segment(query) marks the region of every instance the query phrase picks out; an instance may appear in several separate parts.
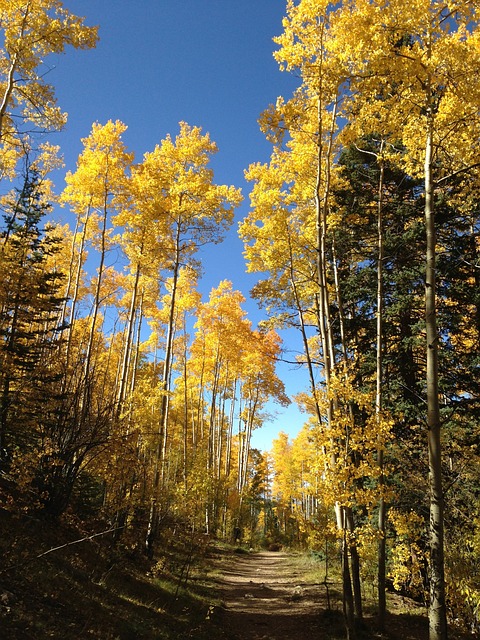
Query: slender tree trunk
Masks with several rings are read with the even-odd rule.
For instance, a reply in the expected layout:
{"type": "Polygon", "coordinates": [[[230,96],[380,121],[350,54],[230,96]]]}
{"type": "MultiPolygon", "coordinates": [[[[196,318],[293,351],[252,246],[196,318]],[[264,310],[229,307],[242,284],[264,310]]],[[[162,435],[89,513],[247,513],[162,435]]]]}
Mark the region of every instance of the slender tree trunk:
{"type": "Polygon", "coordinates": [[[101,242],[100,261],[98,269],[98,277],[94,296],[93,307],[91,317],[91,322],[86,351],[84,369],[84,377],[86,384],[88,380],[90,372],[95,334],[98,314],[100,309],[101,291],[103,280],[106,250],[107,216],[107,194],[105,194],[105,201],[103,215],[101,234],[101,242]]]}
{"type": "Polygon", "coordinates": [[[438,335],[436,313],[436,235],[433,196],[434,188],[432,172],[433,138],[434,119],[433,108],[433,97],[430,93],[427,109],[427,132],[425,162],[425,218],[427,247],[426,254],[425,305],[426,333],[426,352],[427,367],[426,374],[427,396],[427,414],[430,504],[430,587],[429,626],[430,640],[446,640],[447,635],[444,568],[444,523],[440,433],[441,429],[439,397],[438,370],[438,335]]]}
{"type": "Polygon", "coordinates": [[[188,390],[188,353],[186,329],[186,320],[184,314],[184,322],[183,320],[184,332],[183,359],[182,375],[183,379],[183,463],[183,480],[185,489],[187,492],[188,482],[189,456],[188,428],[189,424],[190,404],[188,390]]]}
{"type": "Polygon", "coordinates": [[[360,559],[355,538],[355,520],[351,507],[344,507],[345,521],[349,536],[349,545],[351,561],[351,572],[353,588],[354,611],[358,620],[363,620],[363,609],[361,587],[360,564],[360,559]]]}
{"type": "Polygon", "coordinates": [[[300,299],[293,263],[293,252],[290,231],[287,224],[286,232],[288,241],[290,263],[289,268],[290,274],[289,278],[291,287],[293,292],[298,316],[304,351],[307,363],[311,391],[314,401],[316,417],[319,425],[322,423],[322,417],[315,380],[314,370],[307,335],[304,318],[304,314],[300,299]]]}
{"type": "MultiPolygon", "coordinates": [[[[59,325],[61,327],[65,324],[67,316],[68,305],[71,294],[72,281],[74,276],[75,254],[75,248],[77,237],[78,238],[81,219],[80,215],[77,215],[76,220],[75,229],[72,238],[70,250],[70,256],[67,281],[65,288],[64,300],[60,316],[59,325]]],[[[79,252],[79,260],[81,261],[83,250],[79,252]]],[[[82,235],[84,238],[85,232],[85,228],[82,235]]]]}
{"type": "Polygon", "coordinates": [[[252,436],[253,425],[257,404],[257,397],[249,402],[250,406],[248,411],[248,415],[243,433],[243,437],[241,445],[241,452],[240,456],[241,462],[241,472],[239,469],[239,512],[238,521],[242,522],[242,510],[245,494],[245,490],[247,486],[248,466],[250,454],[251,434],[252,436]]]}
{"type": "Polygon", "coordinates": [[[355,625],[354,601],[349,561],[349,547],[347,533],[347,527],[345,509],[344,507],[342,510],[342,526],[343,530],[342,549],[342,572],[343,594],[343,609],[346,627],[347,636],[347,640],[355,640],[356,636],[355,625]]]}
{"type": "MultiPolygon", "coordinates": [[[[4,122],[8,106],[10,102],[15,83],[15,79],[14,76],[17,69],[18,61],[18,52],[15,52],[13,56],[10,59],[10,66],[7,75],[7,81],[5,85],[4,92],[0,106],[0,141],[2,140],[3,134],[4,122]]],[[[27,29],[27,20],[30,14],[31,0],[25,3],[23,9],[24,13],[23,14],[21,27],[18,36],[18,43],[22,43],[24,38],[26,27],[27,29]]]]}
{"type": "Polygon", "coordinates": [[[179,275],[180,271],[180,223],[177,229],[177,233],[175,239],[175,254],[173,268],[171,299],[167,331],[165,356],[162,380],[164,394],[162,398],[160,421],[160,445],[163,449],[158,459],[162,459],[162,453],[165,453],[168,431],[169,395],[170,389],[171,373],[173,354],[173,346],[175,333],[176,301],[179,275]]]}
{"type": "Polygon", "coordinates": [[[223,389],[221,393],[221,408],[219,412],[218,429],[218,439],[219,445],[217,451],[217,464],[216,477],[220,487],[220,481],[221,481],[223,465],[222,464],[226,451],[227,445],[226,441],[227,439],[226,416],[227,388],[228,390],[228,366],[225,375],[225,380],[223,385],[223,389]]]}
{"type": "MultiPolygon", "coordinates": [[[[382,394],[383,372],[383,270],[384,255],[383,210],[384,175],[384,163],[383,156],[384,140],[382,140],[378,158],[379,166],[378,205],[377,225],[378,235],[377,276],[377,307],[376,330],[376,395],[375,408],[377,423],[379,427],[382,417],[383,399],[382,394]]],[[[378,548],[378,569],[377,573],[378,591],[378,626],[381,633],[385,630],[386,603],[386,534],[385,530],[386,514],[386,506],[383,496],[384,474],[384,458],[383,443],[380,443],[377,454],[377,461],[380,473],[379,480],[380,497],[379,501],[378,522],[379,537],[378,548]]]]}
{"type": "Polygon", "coordinates": [[[136,388],[137,375],[140,352],[141,336],[143,315],[144,291],[142,287],[139,299],[138,317],[136,330],[135,345],[134,354],[131,369],[132,369],[132,373],[130,381],[130,396],[132,396],[136,388]]]}
{"type": "MultiPolygon", "coordinates": [[[[332,371],[334,364],[331,358],[333,351],[331,344],[330,315],[325,261],[326,255],[325,249],[327,224],[326,217],[327,208],[326,201],[328,197],[327,187],[322,188],[322,167],[323,159],[321,135],[323,131],[322,106],[320,97],[322,88],[320,82],[318,105],[318,121],[319,137],[317,143],[317,158],[315,196],[316,234],[316,254],[317,260],[316,264],[318,285],[317,312],[323,359],[323,371],[326,395],[329,396],[332,371]]],[[[333,422],[333,400],[329,399],[327,404],[326,417],[326,428],[330,429],[333,422]]],[[[337,524],[341,529],[340,509],[336,508],[337,524]]],[[[335,456],[333,455],[331,464],[335,464],[335,456]]]]}
{"type": "MultiPolygon", "coordinates": [[[[75,322],[76,310],[80,285],[81,275],[88,223],[90,214],[90,205],[89,205],[82,232],[80,245],[78,253],[78,261],[76,270],[75,279],[70,312],[70,324],[68,332],[65,355],[65,379],[63,383],[63,393],[68,385],[69,368],[73,334],[73,323],[75,322]]],[[[67,307],[68,301],[65,299],[65,304],[62,310],[62,322],[65,322],[67,318],[67,307]]],[[[75,236],[73,237],[71,250],[72,254],[70,264],[73,270],[75,243],[75,236]]],[[[70,293],[70,279],[69,281],[66,298],[70,293]]]]}
{"type": "MultiPolygon", "coordinates": [[[[351,577],[353,585],[354,606],[355,614],[360,621],[363,617],[363,610],[361,588],[360,563],[360,559],[355,537],[355,520],[353,512],[350,507],[344,507],[345,518],[347,527],[349,532],[349,542],[351,562],[351,577]]],[[[333,236],[332,243],[333,265],[336,298],[340,331],[341,345],[345,379],[348,380],[349,376],[348,363],[348,354],[345,336],[345,323],[343,302],[338,271],[335,240],[333,236]]],[[[349,402],[347,409],[352,426],[355,421],[355,417],[352,402],[349,402]]],[[[354,465],[357,464],[353,455],[350,464],[354,465]]]]}
{"type": "Polygon", "coordinates": [[[213,378],[211,386],[211,396],[209,413],[208,436],[208,452],[207,469],[211,478],[215,477],[216,469],[215,463],[217,443],[216,430],[215,425],[217,417],[217,397],[219,389],[219,372],[221,365],[219,358],[220,346],[218,342],[215,357],[215,362],[212,373],[213,374],[213,378]]]}
{"type": "Polygon", "coordinates": [[[227,480],[228,479],[231,469],[232,440],[233,434],[234,414],[235,412],[236,398],[237,384],[237,379],[234,379],[232,386],[232,397],[230,401],[230,409],[227,435],[225,461],[224,474],[227,480]]]}
{"type": "Polygon", "coordinates": [[[337,257],[335,235],[335,233],[332,238],[332,247],[333,267],[336,299],[338,310],[338,318],[339,322],[341,346],[345,374],[348,378],[348,354],[345,336],[345,319],[342,294],[341,293],[339,272],[338,271],[337,257]]]}
{"type": "Polygon", "coordinates": [[[173,264],[172,286],[165,352],[162,380],[162,389],[164,393],[161,400],[157,447],[154,463],[154,473],[150,513],[146,539],[146,550],[149,557],[153,555],[153,545],[156,535],[158,515],[158,496],[160,485],[165,479],[165,456],[167,448],[169,403],[169,398],[173,345],[175,330],[176,300],[178,282],[180,267],[180,222],[176,230],[173,264]]]}
{"type": "MultiPolygon", "coordinates": [[[[135,386],[135,379],[140,335],[137,334],[136,348],[132,350],[132,344],[134,340],[134,333],[140,275],[140,265],[137,264],[135,273],[134,284],[127,323],[123,355],[119,377],[118,391],[116,399],[115,418],[119,421],[125,409],[129,372],[131,371],[129,390],[132,396],[135,386]]],[[[130,507],[129,503],[133,493],[134,480],[136,472],[135,467],[131,470],[127,469],[126,474],[122,473],[123,478],[118,490],[121,505],[117,513],[116,520],[119,528],[114,537],[117,541],[125,529],[130,507]]],[[[130,434],[132,416],[128,415],[123,435],[128,438],[130,434]]],[[[117,463],[119,469],[122,465],[119,459],[117,463]]],[[[141,324],[140,317],[137,323],[141,324]]]]}
{"type": "MultiPolygon", "coordinates": [[[[7,109],[12,95],[15,82],[14,77],[17,65],[18,55],[19,54],[15,53],[10,62],[10,67],[8,71],[4,92],[0,106],[0,140],[2,140],[3,135],[4,123],[5,117],[7,113],[7,109]]],[[[23,35],[23,28],[22,26],[22,37],[23,35]]]]}
{"type": "MultiPolygon", "coordinates": [[[[337,114],[337,104],[335,103],[331,116],[331,120],[327,150],[323,159],[322,146],[323,119],[321,101],[321,83],[320,81],[318,105],[318,127],[319,133],[317,157],[317,172],[315,196],[317,243],[317,271],[319,287],[319,316],[320,332],[324,363],[324,375],[326,391],[329,395],[332,374],[335,367],[335,357],[328,288],[327,269],[327,220],[330,191],[330,168],[333,145],[333,139],[337,114]],[[323,164],[325,164],[324,172],[325,176],[322,181],[323,164]]],[[[354,570],[358,577],[358,583],[356,591],[356,607],[354,607],[348,548],[344,548],[343,581],[343,587],[346,623],[350,640],[356,636],[351,617],[354,613],[354,608],[361,616],[361,593],[359,587],[359,564],[355,565],[354,570]]],[[[342,530],[346,542],[346,517],[345,510],[338,503],[335,508],[338,528],[342,530]]],[[[327,429],[332,428],[336,402],[332,399],[327,403],[327,429]]],[[[336,465],[336,455],[332,453],[332,465],[336,465]]]]}
{"type": "MultiPolygon", "coordinates": [[[[132,345],[137,305],[138,291],[140,276],[140,266],[138,263],[135,270],[134,283],[128,318],[127,323],[127,327],[120,376],[116,414],[119,419],[123,411],[127,389],[130,365],[132,354],[132,345]]],[[[142,254],[142,248],[140,254],[142,254]]]]}

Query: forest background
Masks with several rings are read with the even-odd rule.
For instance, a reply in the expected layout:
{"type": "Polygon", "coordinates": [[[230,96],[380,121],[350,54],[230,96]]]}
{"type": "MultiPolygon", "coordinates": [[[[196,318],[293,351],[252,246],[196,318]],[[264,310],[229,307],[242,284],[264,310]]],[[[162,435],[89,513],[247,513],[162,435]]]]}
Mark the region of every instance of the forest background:
{"type": "MultiPolygon", "coordinates": [[[[4,38],[0,127],[4,223],[2,232],[0,442],[5,507],[15,512],[40,512],[54,519],[73,512],[103,518],[112,525],[116,540],[139,546],[152,558],[161,539],[181,529],[199,535],[311,547],[340,560],[347,636],[354,639],[362,614],[362,581],[371,580],[378,592],[379,629],[384,628],[387,576],[395,588],[424,600],[429,608],[430,640],[446,639],[448,621],[479,629],[478,398],[479,296],[478,221],[480,54],[477,3],[417,0],[382,2],[358,0],[337,5],[311,0],[288,2],[275,57],[281,68],[294,74],[293,85],[260,115],[260,126],[270,148],[266,161],[249,163],[250,207],[239,227],[249,271],[258,275],[250,295],[266,309],[258,328],[247,319],[244,296],[222,277],[233,250],[209,264],[243,199],[230,178],[228,154],[218,161],[217,146],[207,131],[211,106],[200,126],[182,120],[134,158],[127,136],[136,150],[145,133],[157,132],[163,109],[151,104],[164,96],[148,91],[145,61],[126,47],[122,92],[132,96],[135,107],[148,101],[152,125],[137,112],[134,131],[110,112],[113,93],[102,63],[103,109],[81,139],[67,144],[66,188],[60,193],[50,180],[62,170],[52,140],[67,122],[55,101],[54,66],[47,61],[70,45],[76,50],[66,79],[58,84],[81,108],[92,89],[92,70],[80,72],[82,55],[94,56],[98,33],[53,0],[0,3],[4,38]],[[251,446],[271,402],[289,404],[277,366],[282,354],[279,331],[297,332],[306,383],[296,398],[308,419],[293,441],[281,433],[268,456],[251,446]],[[197,289],[203,258],[215,283],[207,299],[197,289]],[[50,222],[61,204],[66,212],[61,224],[50,222]]],[[[215,39],[219,32],[248,56],[232,12],[224,10],[231,32],[210,21],[167,65],[175,79],[185,60],[202,62],[200,40],[213,24],[217,60],[240,53],[215,39]]],[[[209,87],[202,65],[189,82],[172,83],[170,94],[184,97],[186,116],[202,102],[196,86],[209,87]]],[[[227,84],[238,112],[215,100],[231,131],[242,138],[239,111],[249,113],[233,74],[227,84]]],[[[196,14],[170,14],[164,7],[165,40],[152,36],[157,47],[177,36],[196,14]]],[[[112,62],[107,40],[105,68],[112,62]]]]}

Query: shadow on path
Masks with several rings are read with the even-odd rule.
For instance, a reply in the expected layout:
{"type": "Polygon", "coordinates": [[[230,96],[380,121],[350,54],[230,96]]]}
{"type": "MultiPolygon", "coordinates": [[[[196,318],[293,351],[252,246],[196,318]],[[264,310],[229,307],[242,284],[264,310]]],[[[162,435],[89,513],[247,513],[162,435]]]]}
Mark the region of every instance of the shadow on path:
{"type": "Polygon", "coordinates": [[[284,552],[263,552],[236,557],[232,564],[224,570],[216,585],[224,604],[219,621],[230,638],[245,640],[310,640],[330,637],[319,632],[326,624],[333,625],[341,634],[343,627],[341,612],[331,612],[326,616],[325,588],[321,584],[304,581],[304,573],[298,565],[298,557],[284,552]]]}

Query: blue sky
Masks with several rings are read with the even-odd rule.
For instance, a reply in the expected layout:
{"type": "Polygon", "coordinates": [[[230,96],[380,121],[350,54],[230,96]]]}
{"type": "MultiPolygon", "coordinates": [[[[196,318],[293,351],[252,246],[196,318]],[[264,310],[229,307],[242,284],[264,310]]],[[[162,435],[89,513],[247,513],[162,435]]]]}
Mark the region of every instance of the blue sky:
{"type": "MultiPolygon", "coordinates": [[[[260,113],[280,95],[288,97],[298,83],[297,79],[280,71],[273,57],[275,46],[271,38],[281,33],[286,2],[281,0],[143,0],[134,3],[130,0],[65,0],[64,4],[70,11],[86,18],[86,24],[99,26],[100,42],[92,51],[70,51],[51,62],[47,80],[55,86],[59,106],[68,113],[67,127],[54,142],[60,144],[68,169],[74,169],[77,157],[82,149],[81,138],[89,135],[93,123],[119,119],[129,127],[123,139],[138,161],[169,133],[174,137],[182,120],[208,131],[220,149],[212,164],[216,183],[232,184],[242,188],[246,200],[235,216],[237,222],[249,212],[248,186],[242,174],[251,162],[267,162],[271,149],[256,123],[260,113]]],[[[210,246],[201,256],[205,273],[200,287],[206,300],[211,289],[225,278],[248,299],[245,307],[254,325],[263,317],[263,312],[247,296],[257,277],[246,273],[236,222],[223,244],[210,246]]],[[[281,430],[295,434],[305,419],[293,406],[254,434],[254,446],[270,449],[271,439],[281,430]]],[[[291,396],[306,385],[304,374],[284,365],[277,370],[291,396]]],[[[292,334],[282,334],[287,347],[298,348],[298,340],[292,334]]]]}

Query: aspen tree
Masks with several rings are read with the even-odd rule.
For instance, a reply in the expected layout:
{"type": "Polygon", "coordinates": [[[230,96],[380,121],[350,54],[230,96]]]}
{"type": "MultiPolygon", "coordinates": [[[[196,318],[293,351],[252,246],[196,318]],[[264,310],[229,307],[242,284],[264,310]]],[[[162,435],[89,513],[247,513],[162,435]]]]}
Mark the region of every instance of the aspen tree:
{"type": "Polygon", "coordinates": [[[162,380],[163,395],[158,433],[158,443],[153,484],[153,500],[147,536],[147,550],[150,554],[156,526],[156,503],[161,483],[162,465],[162,454],[168,431],[168,407],[170,391],[178,280],[181,264],[193,264],[193,257],[202,245],[209,243],[217,243],[221,241],[223,233],[232,222],[234,209],[241,201],[240,191],[231,186],[213,184],[213,171],[207,167],[211,157],[217,150],[215,143],[211,141],[208,134],[202,134],[201,129],[181,122],[179,135],[173,140],[169,135],[151,152],[144,155],[144,171],[155,191],[159,210],[164,213],[168,231],[165,243],[166,269],[171,275],[170,311],[167,325],[162,380]]]}
{"type": "MultiPolygon", "coordinates": [[[[357,142],[353,143],[357,152],[372,157],[372,162],[378,166],[378,175],[376,191],[377,235],[376,280],[376,352],[375,356],[376,364],[375,382],[376,386],[375,399],[375,412],[378,420],[379,434],[381,433],[381,424],[384,406],[383,397],[384,377],[383,373],[384,333],[384,267],[385,253],[384,224],[385,176],[385,139],[381,139],[379,143],[361,146],[370,148],[357,148],[357,142]]],[[[386,603],[385,585],[386,577],[386,507],[383,495],[384,475],[384,441],[379,437],[379,446],[377,456],[380,475],[379,480],[380,489],[378,519],[378,528],[380,536],[378,544],[378,569],[377,573],[379,610],[378,614],[379,628],[384,630],[385,625],[386,603]]],[[[342,335],[342,343],[346,350],[346,339],[342,335]]],[[[350,132],[345,137],[348,141],[350,132]]],[[[347,361],[346,352],[343,359],[347,361]]],[[[360,260],[367,256],[359,256],[360,260]]]]}
{"type": "MultiPolygon", "coordinates": [[[[214,483],[211,489],[212,495],[207,506],[209,525],[212,531],[218,527],[218,518],[221,513],[219,501],[219,490],[221,485],[225,467],[222,463],[224,456],[231,455],[231,430],[227,425],[226,403],[228,396],[232,394],[237,379],[241,377],[242,363],[251,334],[251,325],[242,306],[245,300],[241,293],[233,290],[230,281],[222,281],[219,286],[211,291],[208,303],[201,309],[196,325],[197,337],[201,337],[205,371],[204,381],[205,401],[207,417],[206,431],[207,467],[214,483]]],[[[229,413],[230,417],[235,410],[233,406],[229,413]]],[[[226,468],[232,464],[230,460],[226,468]]]]}
{"type": "MultiPolygon", "coordinates": [[[[127,151],[121,137],[127,127],[119,121],[115,122],[109,121],[106,125],[94,124],[90,136],[83,139],[84,149],[78,159],[76,172],[68,172],[66,178],[67,186],[63,193],[63,200],[69,204],[76,213],[87,212],[85,223],[92,217],[98,234],[98,251],[99,257],[96,282],[94,286],[90,324],[87,341],[85,347],[84,376],[87,381],[91,368],[95,335],[102,299],[102,285],[107,272],[106,261],[107,252],[111,243],[111,230],[109,217],[115,212],[116,202],[124,189],[128,171],[133,160],[133,155],[127,151]]],[[[83,238],[81,246],[83,252],[83,238]]],[[[80,255],[79,265],[82,259],[80,255]]]]}
{"type": "MultiPolygon", "coordinates": [[[[309,340],[310,328],[314,321],[312,313],[315,288],[312,284],[314,277],[311,266],[315,259],[314,250],[308,250],[312,242],[307,210],[297,207],[297,196],[285,187],[289,182],[301,182],[303,165],[299,166],[296,160],[292,141],[292,151],[284,150],[279,146],[275,147],[268,165],[251,165],[246,175],[253,185],[250,195],[251,211],[239,226],[239,235],[244,240],[248,271],[268,272],[268,278],[258,282],[252,290],[252,295],[260,300],[273,320],[273,326],[298,328],[301,333],[312,396],[317,399],[317,419],[321,421],[314,368],[314,354],[311,350],[309,340]]],[[[288,114],[292,106],[279,103],[274,117],[279,117],[284,108],[288,114]]],[[[272,118],[274,113],[267,113],[263,117],[272,118]]]]}
{"type": "MultiPolygon", "coordinates": [[[[118,394],[118,409],[119,415],[124,408],[125,398],[127,391],[129,372],[131,368],[133,335],[140,302],[144,297],[145,288],[157,282],[165,261],[165,245],[167,229],[164,211],[158,204],[158,200],[152,195],[155,185],[151,185],[149,177],[142,163],[131,167],[130,174],[118,201],[118,210],[111,221],[121,232],[117,234],[115,239],[122,250],[128,262],[125,268],[128,272],[128,289],[126,293],[126,302],[128,306],[125,343],[123,352],[118,394]]],[[[142,324],[142,317],[138,317],[138,325],[142,324]]]]}
{"type": "Polygon", "coordinates": [[[64,126],[67,117],[56,104],[53,86],[45,82],[42,69],[48,56],[63,53],[69,45],[77,49],[94,48],[97,41],[97,28],[86,26],[82,18],[73,14],[58,0],[1,0],[0,5],[0,27],[3,37],[3,44],[0,54],[0,175],[13,177],[18,157],[23,154],[24,142],[28,146],[27,125],[37,131],[58,130],[64,126]]]}
{"type": "MultiPolygon", "coordinates": [[[[162,215],[153,205],[149,182],[145,178],[142,164],[131,167],[125,183],[116,198],[116,213],[111,217],[116,230],[121,230],[113,239],[122,251],[127,261],[125,268],[126,273],[122,279],[124,295],[119,305],[124,306],[126,316],[121,351],[118,355],[118,374],[116,388],[115,428],[119,429],[117,437],[122,439],[125,447],[131,442],[130,449],[138,450],[138,446],[132,443],[139,440],[139,432],[135,424],[134,401],[137,396],[136,386],[140,356],[140,337],[145,314],[157,301],[160,286],[158,282],[162,264],[163,246],[165,239],[165,230],[162,224],[162,215]],[[152,302],[152,294],[156,298],[152,302]]],[[[138,459],[126,465],[125,478],[117,489],[117,497],[125,503],[127,496],[132,502],[134,478],[137,472],[138,459]]],[[[117,519],[119,526],[123,527],[126,521],[130,504],[119,509],[117,519]]],[[[121,469],[124,464],[125,452],[120,450],[117,466],[121,469]]]]}
{"type": "MultiPolygon", "coordinates": [[[[384,158],[382,157],[385,141],[382,139],[378,157],[379,169],[377,221],[378,243],[377,269],[376,344],[376,385],[375,410],[378,422],[382,419],[383,401],[383,376],[384,364],[383,355],[384,345],[383,330],[384,320],[383,316],[384,298],[384,288],[383,284],[384,274],[383,266],[384,260],[384,224],[383,219],[384,213],[383,209],[385,164],[384,158]]],[[[385,627],[386,600],[386,508],[384,496],[381,494],[379,502],[378,527],[380,534],[378,550],[378,597],[379,611],[378,616],[379,628],[382,632],[385,627]]],[[[377,453],[380,472],[380,483],[383,487],[384,453],[383,446],[380,446],[377,453]]]]}

